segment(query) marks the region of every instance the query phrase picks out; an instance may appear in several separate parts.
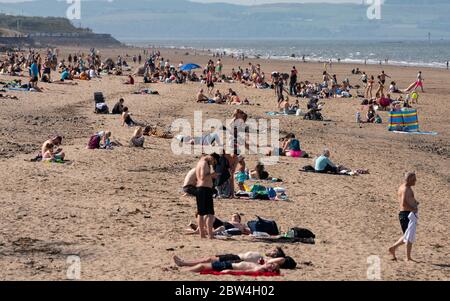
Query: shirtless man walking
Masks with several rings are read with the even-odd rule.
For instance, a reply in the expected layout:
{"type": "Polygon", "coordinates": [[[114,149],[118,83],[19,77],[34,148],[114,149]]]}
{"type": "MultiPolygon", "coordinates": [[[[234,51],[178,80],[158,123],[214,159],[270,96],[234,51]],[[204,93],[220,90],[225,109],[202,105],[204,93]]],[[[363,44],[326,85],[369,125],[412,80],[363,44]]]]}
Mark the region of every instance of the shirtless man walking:
{"type": "Polygon", "coordinates": [[[208,155],[201,158],[196,167],[197,189],[196,195],[198,218],[198,227],[201,238],[206,238],[206,233],[210,239],[214,239],[214,232],[213,225],[215,217],[213,198],[213,180],[217,175],[211,171],[211,167],[214,167],[217,163],[220,157],[216,154],[208,155]]]}
{"type": "Polygon", "coordinates": [[[406,253],[407,257],[406,261],[414,261],[411,257],[412,246],[415,238],[415,226],[412,230],[410,221],[412,217],[415,221],[417,218],[418,208],[419,202],[415,198],[412,188],[416,183],[416,174],[411,172],[410,172],[405,175],[405,183],[400,186],[398,193],[398,197],[400,204],[400,212],[399,217],[402,230],[404,235],[389,249],[390,254],[393,256],[393,260],[397,260],[396,255],[396,251],[398,247],[406,243],[406,253]],[[411,231],[414,233],[411,235],[411,231]],[[406,233],[409,231],[410,233],[406,233]]]}

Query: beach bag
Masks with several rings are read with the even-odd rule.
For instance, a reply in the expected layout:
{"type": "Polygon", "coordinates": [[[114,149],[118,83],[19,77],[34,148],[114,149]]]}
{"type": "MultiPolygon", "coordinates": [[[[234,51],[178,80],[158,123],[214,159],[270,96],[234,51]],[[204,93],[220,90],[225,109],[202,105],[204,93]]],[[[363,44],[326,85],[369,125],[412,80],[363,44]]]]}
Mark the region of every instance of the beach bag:
{"type": "Polygon", "coordinates": [[[95,113],[98,114],[109,114],[109,110],[108,106],[104,103],[97,103],[96,106],[95,113]]]}
{"type": "Polygon", "coordinates": [[[104,99],[105,100],[102,92],[95,92],[94,95],[94,99],[96,104],[100,103],[104,103],[104,99]]]}
{"type": "Polygon", "coordinates": [[[88,149],[98,149],[100,148],[100,144],[101,138],[96,134],[91,137],[88,144],[88,149]]]}
{"type": "Polygon", "coordinates": [[[279,235],[279,232],[278,227],[275,221],[262,219],[258,216],[257,215],[257,220],[251,221],[250,220],[247,224],[250,229],[252,233],[257,232],[263,232],[273,236],[279,235]]]}
{"type": "Polygon", "coordinates": [[[315,172],[315,168],[313,166],[309,165],[305,166],[304,166],[302,170],[306,172],[315,172]]]}
{"type": "Polygon", "coordinates": [[[311,231],[307,229],[296,227],[295,227],[290,230],[293,232],[294,236],[294,238],[304,239],[308,239],[312,238],[313,239],[316,237],[314,233],[311,231]]]}

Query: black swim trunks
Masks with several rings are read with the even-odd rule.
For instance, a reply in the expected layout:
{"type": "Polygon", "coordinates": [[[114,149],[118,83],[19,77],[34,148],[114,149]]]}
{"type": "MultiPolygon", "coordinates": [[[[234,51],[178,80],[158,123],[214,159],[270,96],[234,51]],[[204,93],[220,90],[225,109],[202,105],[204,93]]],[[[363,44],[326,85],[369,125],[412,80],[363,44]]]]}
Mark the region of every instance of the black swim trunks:
{"type": "Polygon", "coordinates": [[[218,256],[215,256],[219,258],[219,262],[230,262],[237,263],[242,262],[241,258],[237,255],[231,254],[228,254],[224,255],[216,255],[218,256]]]}
{"type": "Polygon", "coordinates": [[[217,272],[221,272],[225,270],[231,270],[233,269],[232,262],[226,261],[228,262],[213,262],[212,265],[212,269],[217,272]]]}
{"type": "Polygon", "coordinates": [[[197,187],[197,192],[196,196],[197,204],[197,211],[200,216],[213,215],[215,215],[214,209],[213,198],[213,192],[212,188],[202,187],[197,187]]]}
{"type": "Polygon", "coordinates": [[[409,214],[412,212],[407,211],[403,211],[399,213],[399,216],[400,224],[404,235],[409,225],[409,214]]]}
{"type": "Polygon", "coordinates": [[[214,88],[214,82],[207,82],[207,87],[210,88],[214,88]]]}

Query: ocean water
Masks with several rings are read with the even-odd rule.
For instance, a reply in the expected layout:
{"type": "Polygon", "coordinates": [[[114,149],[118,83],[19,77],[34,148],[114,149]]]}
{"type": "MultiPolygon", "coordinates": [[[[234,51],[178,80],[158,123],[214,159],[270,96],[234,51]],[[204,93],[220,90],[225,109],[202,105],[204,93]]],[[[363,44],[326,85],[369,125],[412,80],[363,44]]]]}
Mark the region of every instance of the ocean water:
{"type": "Polygon", "coordinates": [[[124,41],[137,46],[150,46],[170,48],[179,48],[189,50],[200,50],[225,51],[229,54],[244,54],[250,57],[256,57],[289,60],[301,60],[304,55],[307,61],[326,61],[331,59],[336,62],[339,58],[344,63],[356,63],[379,64],[380,60],[384,65],[387,58],[389,65],[446,68],[446,62],[450,60],[450,41],[441,40],[437,41],[337,41],[272,40],[153,40],[149,42],[137,41],[124,41]]]}

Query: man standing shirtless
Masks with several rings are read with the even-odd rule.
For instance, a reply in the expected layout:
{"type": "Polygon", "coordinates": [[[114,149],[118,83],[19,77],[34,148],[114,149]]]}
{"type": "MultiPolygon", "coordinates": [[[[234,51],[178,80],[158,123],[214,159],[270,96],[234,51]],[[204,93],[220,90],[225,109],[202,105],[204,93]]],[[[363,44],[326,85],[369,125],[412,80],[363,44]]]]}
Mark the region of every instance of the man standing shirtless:
{"type": "Polygon", "coordinates": [[[214,232],[213,225],[215,216],[213,200],[213,180],[217,175],[211,171],[211,167],[213,167],[217,164],[219,157],[216,153],[211,155],[208,155],[201,158],[196,167],[197,189],[196,195],[198,218],[198,227],[201,238],[206,238],[206,233],[210,239],[214,239],[214,232]]]}
{"type": "Polygon", "coordinates": [[[393,256],[393,260],[397,260],[395,252],[398,247],[406,243],[406,251],[407,257],[406,261],[413,261],[411,257],[412,246],[414,242],[415,238],[415,229],[417,217],[418,209],[419,202],[415,198],[412,188],[416,183],[416,173],[410,172],[405,175],[405,183],[400,186],[398,193],[398,197],[400,204],[400,211],[399,217],[402,230],[404,235],[389,249],[390,254],[393,256]],[[410,220],[413,219],[413,222],[410,220]]]}

